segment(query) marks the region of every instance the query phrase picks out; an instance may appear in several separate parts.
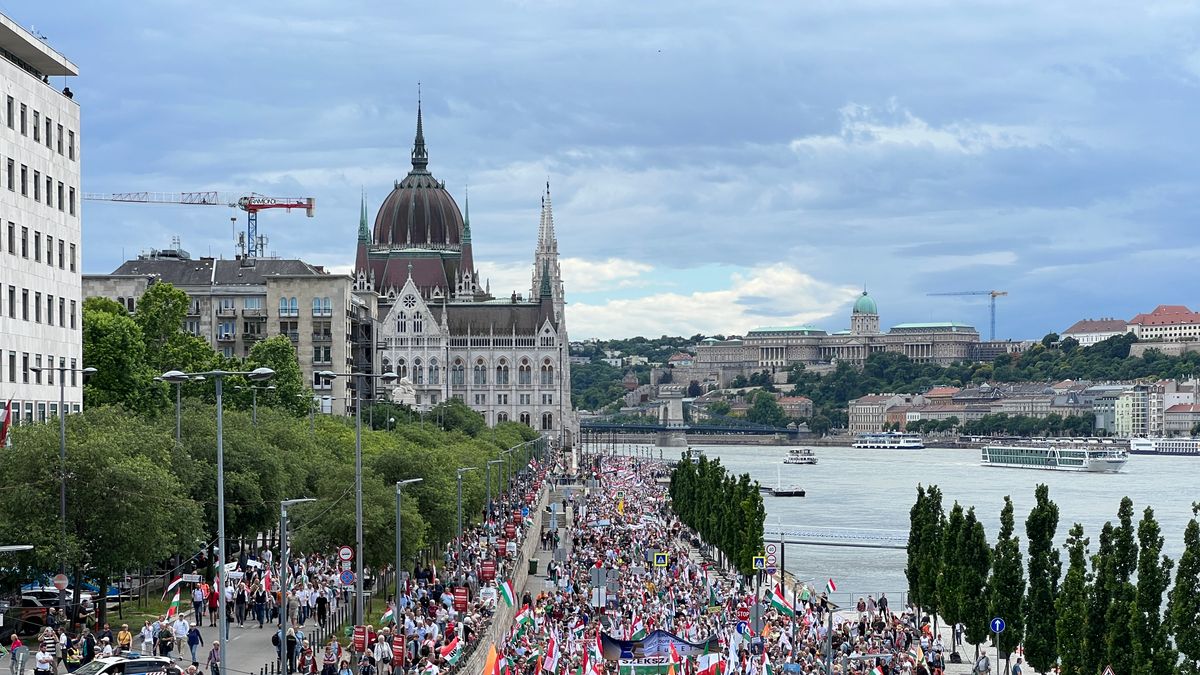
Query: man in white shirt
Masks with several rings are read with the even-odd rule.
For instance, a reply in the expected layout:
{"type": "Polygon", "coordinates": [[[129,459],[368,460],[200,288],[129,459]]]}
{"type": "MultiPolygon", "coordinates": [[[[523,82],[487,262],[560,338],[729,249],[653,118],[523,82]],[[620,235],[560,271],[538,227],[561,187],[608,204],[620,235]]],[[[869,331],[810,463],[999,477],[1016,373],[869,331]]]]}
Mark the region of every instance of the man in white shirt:
{"type": "Polygon", "coordinates": [[[39,648],[35,656],[35,671],[39,673],[52,673],[54,666],[54,656],[39,648]]]}
{"type": "Polygon", "coordinates": [[[172,623],[171,628],[175,642],[175,654],[182,660],[183,647],[186,646],[186,640],[190,627],[190,623],[182,618],[182,616],[177,616],[176,620],[172,623]]]}

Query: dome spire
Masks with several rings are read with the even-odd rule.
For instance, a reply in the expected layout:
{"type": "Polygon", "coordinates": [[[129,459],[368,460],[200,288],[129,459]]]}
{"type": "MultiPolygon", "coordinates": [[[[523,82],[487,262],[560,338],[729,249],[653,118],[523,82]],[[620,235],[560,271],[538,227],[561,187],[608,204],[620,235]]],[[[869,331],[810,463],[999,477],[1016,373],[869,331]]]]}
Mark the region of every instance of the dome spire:
{"type": "Polygon", "coordinates": [[[421,104],[420,83],[418,83],[418,107],[416,133],[412,154],[412,166],[414,171],[419,172],[427,172],[428,160],[428,154],[423,133],[422,111],[421,104]]]}

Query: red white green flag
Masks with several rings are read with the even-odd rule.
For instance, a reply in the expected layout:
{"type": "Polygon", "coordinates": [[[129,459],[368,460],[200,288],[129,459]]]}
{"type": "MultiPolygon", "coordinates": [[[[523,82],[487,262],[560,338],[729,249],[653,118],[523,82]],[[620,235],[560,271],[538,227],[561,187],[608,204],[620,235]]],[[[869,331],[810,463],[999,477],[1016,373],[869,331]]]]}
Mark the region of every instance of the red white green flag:
{"type": "Polygon", "coordinates": [[[170,619],[174,618],[179,613],[180,605],[180,590],[177,588],[167,612],[167,618],[170,619]]]}
{"type": "Polygon", "coordinates": [[[770,602],[771,606],[786,616],[791,617],[796,615],[791,603],[787,599],[780,585],[777,584],[773,590],[770,602]]]}
{"type": "Polygon", "coordinates": [[[499,593],[508,607],[514,606],[516,601],[515,594],[511,581],[506,580],[498,585],[499,593]]]}

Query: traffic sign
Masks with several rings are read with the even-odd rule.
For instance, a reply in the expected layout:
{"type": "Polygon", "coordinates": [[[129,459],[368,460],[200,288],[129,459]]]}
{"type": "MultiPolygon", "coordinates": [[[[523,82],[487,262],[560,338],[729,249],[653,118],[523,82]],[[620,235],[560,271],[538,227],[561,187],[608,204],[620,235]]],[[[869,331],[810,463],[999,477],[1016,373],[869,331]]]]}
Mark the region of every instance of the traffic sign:
{"type": "Polygon", "coordinates": [[[354,559],[354,549],[348,545],[339,546],[338,553],[338,558],[343,561],[350,561],[354,559]]]}
{"type": "Polygon", "coordinates": [[[746,621],[739,621],[736,626],[737,633],[744,635],[748,629],[748,625],[746,621]]]}
{"type": "Polygon", "coordinates": [[[1107,665],[1102,673],[1102,675],[1115,675],[1115,673],[1112,668],[1111,665],[1107,665]]]}
{"type": "Polygon", "coordinates": [[[68,585],[68,579],[66,575],[61,573],[54,576],[52,580],[53,585],[57,590],[61,591],[66,589],[68,585]]]}
{"type": "Polygon", "coordinates": [[[355,580],[355,574],[351,571],[347,570],[340,573],[340,579],[343,585],[349,585],[353,584],[355,580]]]}
{"type": "Polygon", "coordinates": [[[750,609],[747,607],[738,607],[736,614],[737,618],[742,622],[747,622],[750,618],[750,609]]]}
{"type": "Polygon", "coordinates": [[[765,547],[765,551],[768,555],[772,555],[778,552],[777,551],[778,545],[774,543],[768,543],[765,547]]]}
{"type": "Polygon", "coordinates": [[[668,567],[668,554],[664,552],[656,552],[654,555],[654,565],[657,567],[668,567]]]}
{"type": "Polygon", "coordinates": [[[766,561],[768,565],[775,565],[778,561],[777,556],[773,553],[769,553],[764,557],[766,557],[766,561]]]}
{"type": "Polygon", "coordinates": [[[1003,632],[1006,628],[1006,624],[1005,620],[999,617],[995,617],[990,621],[989,626],[992,631],[993,632],[998,634],[1003,632]]]}
{"type": "Polygon", "coordinates": [[[753,569],[758,570],[764,570],[766,567],[766,560],[765,556],[758,555],[753,557],[753,569]]]}
{"type": "Polygon", "coordinates": [[[776,566],[772,565],[768,567],[767,567],[766,571],[768,575],[775,575],[778,571],[776,566]]]}
{"type": "Polygon", "coordinates": [[[186,583],[199,583],[201,580],[201,575],[197,574],[182,574],[181,577],[182,581],[186,583]]]}

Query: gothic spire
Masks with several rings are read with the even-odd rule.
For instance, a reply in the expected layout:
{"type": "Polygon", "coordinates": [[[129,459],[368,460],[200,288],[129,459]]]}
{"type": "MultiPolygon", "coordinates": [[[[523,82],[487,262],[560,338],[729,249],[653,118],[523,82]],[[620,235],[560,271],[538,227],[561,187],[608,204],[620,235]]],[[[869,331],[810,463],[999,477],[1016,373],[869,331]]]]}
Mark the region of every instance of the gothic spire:
{"type": "Polygon", "coordinates": [[[543,261],[540,288],[540,298],[548,298],[552,296],[549,268],[549,261],[543,261]]]}
{"type": "Polygon", "coordinates": [[[412,154],[412,166],[414,171],[419,172],[427,172],[428,160],[428,154],[423,133],[423,125],[420,93],[420,89],[418,84],[418,108],[416,134],[412,154]]]}
{"type": "Polygon", "coordinates": [[[360,220],[358,232],[358,236],[359,240],[365,242],[371,239],[367,218],[367,209],[365,201],[365,191],[364,189],[361,199],[361,207],[360,220]]]}
{"type": "Polygon", "coordinates": [[[469,186],[467,186],[465,190],[465,200],[464,229],[462,237],[462,243],[466,244],[471,242],[471,232],[469,214],[469,186]]]}
{"type": "Polygon", "coordinates": [[[554,226],[549,182],[547,179],[545,192],[542,198],[542,206],[538,237],[538,251],[550,251],[557,252],[557,244],[554,226]]]}

